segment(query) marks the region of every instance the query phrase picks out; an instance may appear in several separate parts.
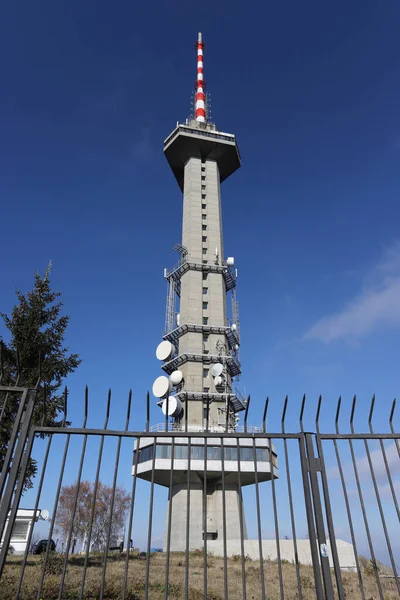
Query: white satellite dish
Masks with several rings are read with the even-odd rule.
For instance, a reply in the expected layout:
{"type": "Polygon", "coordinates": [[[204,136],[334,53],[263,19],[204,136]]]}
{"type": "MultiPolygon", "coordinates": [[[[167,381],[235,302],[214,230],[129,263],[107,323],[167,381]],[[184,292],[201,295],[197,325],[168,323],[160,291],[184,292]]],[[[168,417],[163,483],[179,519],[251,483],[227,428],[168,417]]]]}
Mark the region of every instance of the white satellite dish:
{"type": "Polygon", "coordinates": [[[168,416],[173,417],[175,417],[179,415],[182,410],[182,404],[180,400],[177,396],[169,396],[168,401],[168,403],[167,403],[167,399],[164,400],[162,406],[162,411],[164,415],[167,415],[167,404],[168,404],[168,416]]]}
{"type": "Polygon", "coordinates": [[[176,321],[178,328],[180,325],[180,313],[177,313],[176,316],[176,321]]]}
{"type": "Polygon", "coordinates": [[[234,262],[234,257],[228,257],[226,262],[227,266],[232,267],[234,266],[235,260],[234,262]]]}
{"type": "Polygon", "coordinates": [[[219,363],[217,363],[213,365],[212,369],[212,373],[213,377],[217,377],[221,375],[223,371],[223,365],[219,363]]]}
{"type": "Polygon", "coordinates": [[[165,376],[159,376],[154,382],[152,387],[153,395],[158,398],[161,398],[167,395],[172,388],[172,384],[170,380],[165,376]]]}
{"type": "Polygon", "coordinates": [[[232,324],[231,327],[231,331],[233,332],[237,330],[237,326],[236,324],[232,324]]]}
{"type": "Polygon", "coordinates": [[[237,343],[234,347],[235,351],[238,351],[239,350],[239,346],[237,343]]]}
{"type": "Polygon", "coordinates": [[[222,378],[221,376],[217,376],[216,378],[215,376],[214,382],[216,387],[220,386],[223,382],[222,378]]]}
{"type": "Polygon", "coordinates": [[[178,370],[172,372],[169,378],[172,384],[176,386],[177,385],[178,385],[182,382],[183,378],[183,374],[182,371],[178,370]]]}
{"type": "Polygon", "coordinates": [[[40,511],[40,518],[43,520],[47,521],[49,518],[50,514],[48,510],[46,509],[44,509],[40,511]]]}
{"type": "Polygon", "coordinates": [[[175,352],[175,349],[172,343],[168,341],[162,341],[157,347],[156,351],[156,355],[157,359],[162,360],[166,360],[170,358],[175,352]]]}

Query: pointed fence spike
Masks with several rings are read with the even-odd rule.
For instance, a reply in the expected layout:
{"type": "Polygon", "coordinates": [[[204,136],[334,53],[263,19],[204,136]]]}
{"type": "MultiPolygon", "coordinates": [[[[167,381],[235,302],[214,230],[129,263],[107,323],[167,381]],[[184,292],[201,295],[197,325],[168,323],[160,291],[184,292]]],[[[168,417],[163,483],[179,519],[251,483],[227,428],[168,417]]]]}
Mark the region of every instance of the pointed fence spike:
{"type": "Polygon", "coordinates": [[[303,418],[305,406],[306,398],[306,394],[304,393],[302,400],[300,415],[299,419],[300,423],[300,427],[302,432],[304,432],[303,422],[303,418]]]}
{"type": "Polygon", "coordinates": [[[287,394],[284,401],[284,405],[282,413],[281,422],[282,433],[286,432],[285,431],[285,420],[288,402],[288,396],[287,394]]]}
{"type": "Polygon", "coordinates": [[[63,426],[65,427],[67,415],[67,402],[68,390],[66,385],[65,384],[64,391],[64,411],[63,426]]]}
{"type": "Polygon", "coordinates": [[[352,433],[354,433],[353,421],[355,412],[356,402],[356,395],[354,395],[353,399],[351,412],[350,419],[350,425],[352,433]]]}
{"type": "Polygon", "coordinates": [[[86,428],[87,421],[88,415],[88,406],[89,396],[88,385],[85,386],[84,406],[84,417],[83,428],[86,428]]]}
{"type": "Polygon", "coordinates": [[[368,423],[371,433],[373,432],[372,429],[372,420],[375,403],[375,394],[373,394],[371,401],[370,410],[368,419],[368,423]]]}
{"type": "Polygon", "coordinates": [[[106,417],[104,427],[104,429],[108,429],[107,428],[110,412],[111,394],[111,388],[109,388],[107,397],[106,412],[106,417]]]}
{"type": "Polygon", "coordinates": [[[392,405],[392,406],[389,419],[389,423],[392,430],[393,433],[393,425],[392,423],[395,409],[396,405],[396,398],[394,398],[392,405]]]}
{"type": "Polygon", "coordinates": [[[125,427],[125,431],[127,431],[129,426],[130,414],[131,409],[132,393],[132,389],[129,390],[128,398],[127,411],[125,427]]]}
{"type": "Polygon", "coordinates": [[[265,403],[263,417],[263,431],[265,434],[266,430],[266,420],[268,408],[269,402],[269,397],[267,397],[265,403]]]}
{"type": "Polygon", "coordinates": [[[244,432],[248,433],[247,432],[247,422],[248,414],[250,403],[250,394],[247,399],[246,407],[245,411],[244,422],[244,432]]]}
{"type": "Polygon", "coordinates": [[[342,398],[343,397],[339,396],[337,406],[335,420],[335,428],[337,433],[339,433],[339,427],[338,425],[340,412],[341,408],[341,404],[342,398]]]}
{"type": "Polygon", "coordinates": [[[317,430],[319,433],[319,419],[322,402],[322,395],[320,395],[318,399],[318,402],[316,415],[316,419],[315,421],[317,430]]]}
{"type": "MultiPolygon", "coordinates": [[[[150,393],[151,392],[147,391],[146,396],[146,426],[145,430],[148,431],[149,431],[150,413],[150,393]]],[[[187,409],[187,404],[186,407],[187,409]]]]}

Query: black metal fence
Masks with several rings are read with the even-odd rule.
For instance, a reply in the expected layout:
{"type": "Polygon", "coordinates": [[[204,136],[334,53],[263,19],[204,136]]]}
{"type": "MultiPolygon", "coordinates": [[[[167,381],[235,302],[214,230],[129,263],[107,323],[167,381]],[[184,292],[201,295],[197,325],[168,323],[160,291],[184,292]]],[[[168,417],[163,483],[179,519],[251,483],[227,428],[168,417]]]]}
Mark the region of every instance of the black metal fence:
{"type": "MultiPolygon", "coordinates": [[[[232,431],[228,426],[210,427],[207,419],[204,432],[194,430],[188,413],[177,428],[166,420],[160,427],[150,427],[150,397],[146,398],[146,423],[143,431],[137,422],[131,423],[132,393],[124,405],[107,395],[102,423],[98,399],[90,402],[87,388],[82,402],[69,400],[70,407],[82,407],[82,426],[67,427],[67,390],[65,394],[64,419],[57,428],[31,423],[37,390],[4,386],[0,388],[0,429],[5,406],[12,394],[19,397],[18,415],[4,457],[0,480],[1,598],[119,598],[250,599],[295,598],[385,600],[400,597],[400,515],[397,497],[400,487],[400,435],[394,428],[395,400],[386,418],[387,432],[375,433],[373,427],[375,397],[368,407],[368,431],[356,433],[356,397],[351,404],[346,429],[343,433],[342,399],[337,402],[334,432],[323,433],[327,423],[322,398],[317,401],[313,432],[305,431],[304,416],[308,403],[304,396],[298,407],[297,431],[287,432],[287,422],[293,423],[293,408],[286,398],[280,408],[280,429],[273,432],[266,425],[271,407],[267,398],[259,427],[248,426],[249,398],[241,430],[232,431]],[[30,527],[21,554],[10,554],[16,522],[21,507],[32,509],[37,517],[44,508],[49,509],[50,521],[35,520],[30,527]],[[209,489],[212,460],[220,463],[218,486],[222,520],[216,535],[208,536],[209,489]],[[176,550],[173,543],[174,480],[179,468],[187,505],[182,511],[184,535],[182,548],[176,550]],[[197,516],[203,532],[202,544],[192,547],[194,476],[202,492],[202,504],[197,516]],[[229,517],[232,476],[237,483],[240,536],[232,540],[229,517]],[[33,489],[22,495],[26,470],[30,458],[36,459],[38,467],[33,489]],[[157,485],[158,459],[171,461],[163,486],[157,485]],[[153,450],[141,458],[139,445],[151,437],[153,450]],[[43,537],[42,554],[31,554],[32,542],[43,537]],[[139,471],[143,463],[149,464],[145,481],[139,471]],[[255,483],[245,486],[250,470],[255,483]],[[195,445],[204,449],[194,452],[195,445]],[[101,535],[97,532],[99,518],[101,535]],[[51,540],[57,545],[53,552],[51,540]]],[[[377,415],[382,430],[382,414],[377,415]]]]}

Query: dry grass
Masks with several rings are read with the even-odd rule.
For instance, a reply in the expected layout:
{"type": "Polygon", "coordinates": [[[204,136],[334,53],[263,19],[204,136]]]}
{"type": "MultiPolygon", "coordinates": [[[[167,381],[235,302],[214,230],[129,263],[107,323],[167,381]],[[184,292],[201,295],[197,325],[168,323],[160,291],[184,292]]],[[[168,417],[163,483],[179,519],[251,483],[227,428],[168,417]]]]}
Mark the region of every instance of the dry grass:
{"type": "MultiPolygon", "coordinates": [[[[125,555],[110,554],[107,566],[104,599],[117,599],[121,598],[125,564],[125,555]]],[[[142,600],[145,595],[146,560],[132,554],[129,561],[127,596],[127,600],[142,600]]],[[[148,596],[150,600],[163,600],[165,595],[165,572],[166,556],[162,553],[156,553],[150,557],[150,572],[148,588],[148,596]]],[[[171,553],[168,589],[168,597],[172,599],[185,599],[185,553],[171,553]]],[[[208,555],[207,560],[208,594],[206,600],[224,600],[224,562],[222,558],[208,555]]],[[[189,600],[203,600],[203,554],[199,553],[190,553],[189,568],[189,585],[188,596],[189,600]]],[[[42,562],[40,557],[30,556],[26,569],[21,592],[19,598],[26,600],[36,598],[41,574],[42,562]]],[[[22,562],[22,557],[10,557],[1,580],[0,595],[2,600],[11,600],[15,595],[22,562]]],[[[83,556],[72,556],[69,562],[62,599],[78,599],[82,575],[83,556]]],[[[61,555],[54,554],[46,572],[43,590],[41,596],[45,600],[58,599],[59,589],[59,580],[63,559],[61,555]]],[[[95,599],[99,597],[102,565],[102,555],[92,555],[86,572],[85,599],[95,599]]],[[[245,560],[246,594],[248,600],[258,600],[262,599],[261,588],[261,566],[259,561],[245,560]]],[[[230,600],[238,600],[242,598],[242,567],[240,557],[233,557],[227,560],[228,596],[230,600]]],[[[277,563],[272,561],[264,561],[263,565],[266,599],[273,600],[280,598],[279,576],[277,563]]],[[[294,600],[299,598],[295,565],[284,563],[282,569],[285,600],[294,600]]],[[[300,572],[303,600],[315,600],[313,570],[308,566],[300,566],[300,572]]],[[[361,598],[357,573],[342,573],[347,600],[355,600],[361,598]]],[[[374,600],[379,597],[372,569],[364,568],[362,574],[366,600],[374,600]]],[[[389,579],[382,579],[382,587],[385,600],[394,600],[399,598],[394,582],[389,579]]]]}

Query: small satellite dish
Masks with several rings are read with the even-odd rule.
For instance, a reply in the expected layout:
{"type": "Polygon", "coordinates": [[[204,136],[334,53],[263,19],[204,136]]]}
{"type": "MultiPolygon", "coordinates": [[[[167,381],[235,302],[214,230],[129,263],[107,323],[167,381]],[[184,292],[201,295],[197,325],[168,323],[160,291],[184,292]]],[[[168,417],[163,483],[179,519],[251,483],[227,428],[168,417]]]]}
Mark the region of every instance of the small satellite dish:
{"type": "Polygon", "coordinates": [[[236,324],[232,324],[231,327],[231,331],[233,332],[237,330],[237,328],[236,324]]]}
{"type": "Polygon", "coordinates": [[[176,386],[177,385],[178,385],[182,382],[183,378],[183,374],[182,371],[178,370],[172,372],[169,378],[172,384],[176,386]]]}
{"type": "Polygon", "coordinates": [[[42,509],[40,513],[40,518],[43,520],[47,521],[49,518],[50,514],[48,510],[46,509],[42,509]]]}
{"type": "Polygon", "coordinates": [[[164,415],[167,415],[167,404],[168,404],[168,416],[172,417],[176,417],[181,413],[182,409],[182,404],[180,400],[177,396],[169,396],[168,401],[167,403],[167,398],[164,400],[162,406],[162,411],[164,415]]]}
{"type": "Polygon", "coordinates": [[[239,346],[237,343],[234,347],[235,351],[238,351],[239,350],[239,346]]]}
{"type": "Polygon", "coordinates": [[[222,378],[221,376],[217,376],[216,378],[215,376],[214,382],[216,387],[220,386],[223,382],[222,378]]]}
{"type": "Polygon", "coordinates": [[[228,267],[233,267],[235,262],[234,259],[234,257],[228,257],[226,263],[228,267]]]}
{"type": "Polygon", "coordinates": [[[217,363],[213,365],[212,369],[212,373],[213,377],[217,377],[221,375],[223,371],[223,365],[219,363],[217,363]]]}
{"type": "Polygon", "coordinates": [[[156,351],[156,355],[157,359],[162,360],[167,360],[175,353],[175,349],[172,343],[168,341],[162,341],[157,347],[156,351]]]}
{"type": "Polygon", "coordinates": [[[165,376],[159,376],[154,382],[152,387],[153,395],[158,398],[164,397],[172,388],[172,384],[170,380],[165,376]]]}

